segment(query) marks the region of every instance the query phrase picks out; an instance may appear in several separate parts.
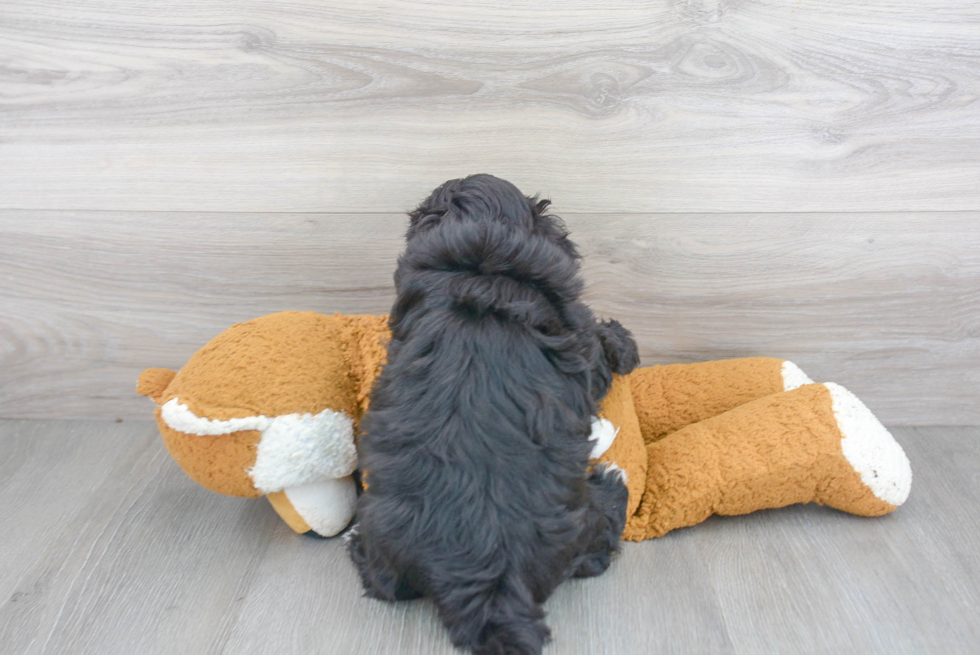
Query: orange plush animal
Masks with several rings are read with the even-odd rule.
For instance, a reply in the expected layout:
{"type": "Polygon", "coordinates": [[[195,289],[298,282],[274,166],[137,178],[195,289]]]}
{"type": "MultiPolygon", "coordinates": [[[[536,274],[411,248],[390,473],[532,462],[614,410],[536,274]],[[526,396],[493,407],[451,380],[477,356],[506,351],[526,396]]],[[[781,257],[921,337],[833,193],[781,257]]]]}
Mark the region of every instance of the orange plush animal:
{"type": "MultiPolygon", "coordinates": [[[[797,503],[816,502],[865,517],[889,513],[908,498],[912,471],[902,448],[859,399],[838,384],[815,384],[791,362],[766,357],[729,360],[642,368],[615,380],[593,425],[594,458],[619,465],[626,473],[629,499],[625,539],[638,541],[701,522],[712,514],[733,515],[797,503]]],[[[168,451],[191,478],[215,492],[246,497],[266,496],[292,530],[331,536],[343,530],[352,518],[355,504],[356,432],[374,379],[384,364],[389,334],[385,317],[282,312],[232,326],[197,352],[179,372],[151,368],[142,373],[136,390],[157,402],[156,418],[168,451]]]]}

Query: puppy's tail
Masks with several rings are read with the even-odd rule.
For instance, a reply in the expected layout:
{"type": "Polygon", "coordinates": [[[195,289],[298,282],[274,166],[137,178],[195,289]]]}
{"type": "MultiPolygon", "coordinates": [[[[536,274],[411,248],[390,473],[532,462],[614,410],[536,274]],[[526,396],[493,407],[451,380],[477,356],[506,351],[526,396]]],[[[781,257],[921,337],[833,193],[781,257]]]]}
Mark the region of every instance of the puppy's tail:
{"type": "MultiPolygon", "coordinates": [[[[448,599],[452,605],[440,607],[454,645],[472,648],[474,655],[539,655],[544,645],[550,638],[550,631],[543,622],[544,613],[525,583],[518,576],[506,575],[498,582],[484,588],[467,598],[448,599]]],[[[461,589],[457,587],[453,596],[458,595],[461,589]]]]}

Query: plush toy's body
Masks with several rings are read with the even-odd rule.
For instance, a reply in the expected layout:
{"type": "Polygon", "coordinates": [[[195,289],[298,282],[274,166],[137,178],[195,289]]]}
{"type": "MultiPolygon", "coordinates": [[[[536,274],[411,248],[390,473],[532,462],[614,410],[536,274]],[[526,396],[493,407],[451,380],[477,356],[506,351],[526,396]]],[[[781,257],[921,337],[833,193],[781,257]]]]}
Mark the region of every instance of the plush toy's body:
{"type": "MultiPolygon", "coordinates": [[[[876,516],[890,512],[907,498],[912,472],[901,448],[861,402],[838,384],[813,384],[793,363],[771,358],[749,358],[694,364],[647,367],[616,379],[602,405],[601,420],[594,423],[595,456],[626,470],[630,495],[624,539],[637,540],[660,536],[673,529],[693,525],[713,514],[734,515],[801,502],[817,502],[859,515],[876,516]]],[[[168,450],[193,480],[218,493],[249,497],[266,496],[293,530],[331,536],[344,529],[352,517],[356,491],[351,475],[356,467],[355,435],[374,379],[385,362],[388,333],[386,317],[284,312],[237,324],[208,343],[177,373],[160,368],[143,371],[137,390],[160,404],[155,415],[168,450]]]]}

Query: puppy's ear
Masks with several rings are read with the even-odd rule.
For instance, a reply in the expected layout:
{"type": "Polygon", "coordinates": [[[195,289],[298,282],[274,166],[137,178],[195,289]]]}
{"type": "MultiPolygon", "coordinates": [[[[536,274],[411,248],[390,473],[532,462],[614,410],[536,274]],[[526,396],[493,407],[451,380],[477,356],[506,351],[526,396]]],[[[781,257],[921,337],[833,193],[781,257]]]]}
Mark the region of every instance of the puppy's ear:
{"type": "Polygon", "coordinates": [[[437,223],[442,216],[444,212],[435,212],[426,202],[408,213],[410,219],[409,228],[406,234],[406,241],[410,241],[414,236],[437,223]]]}
{"type": "Polygon", "coordinates": [[[456,197],[464,180],[454,179],[449,180],[433,190],[431,194],[414,209],[409,212],[410,226],[405,238],[409,240],[417,234],[424,231],[438,223],[448,212],[458,209],[456,197]]]}
{"type": "Polygon", "coordinates": [[[532,232],[542,235],[560,248],[569,256],[577,260],[581,258],[574,243],[569,238],[569,232],[564,222],[557,216],[547,212],[552,202],[547,199],[540,199],[536,196],[527,198],[532,216],[532,232]]]}

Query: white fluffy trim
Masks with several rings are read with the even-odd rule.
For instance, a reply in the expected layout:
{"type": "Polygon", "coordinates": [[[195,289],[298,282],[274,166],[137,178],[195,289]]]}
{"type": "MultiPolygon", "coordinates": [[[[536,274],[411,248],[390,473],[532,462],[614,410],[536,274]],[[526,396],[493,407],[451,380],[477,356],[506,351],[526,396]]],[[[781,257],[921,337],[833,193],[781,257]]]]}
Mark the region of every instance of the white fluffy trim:
{"type": "Polygon", "coordinates": [[[594,460],[603,454],[610,448],[618,434],[619,428],[615,427],[608,419],[593,417],[591,424],[591,433],[588,440],[595,442],[589,458],[594,460]]]}
{"type": "Polygon", "coordinates": [[[909,495],[912,478],[910,462],[899,444],[868,408],[850,391],[835,383],[825,383],[832,397],[832,406],[838,426],[843,436],[841,443],[844,456],[859,475],[862,481],[877,498],[895,506],[903,504],[909,495]]]}
{"type": "Polygon", "coordinates": [[[222,435],[245,430],[256,430],[261,432],[255,464],[247,471],[256,489],[266,494],[310,483],[349,475],[356,469],[357,459],[353,431],[353,422],[345,413],[326,409],[315,415],[308,413],[296,413],[270,417],[262,415],[224,420],[213,420],[197,416],[175,398],[161,406],[161,416],[168,426],[177,431],[201,436],[222,435]]]}
{"type": "Polygon", "coordinates": [[[784,391],[792,390],[804,385],[813,383],[813,380],[808,377],[796,364],[788,360],[783,361],[781,371],[784,384],[784,391]]]}

